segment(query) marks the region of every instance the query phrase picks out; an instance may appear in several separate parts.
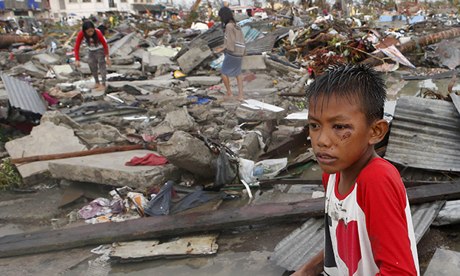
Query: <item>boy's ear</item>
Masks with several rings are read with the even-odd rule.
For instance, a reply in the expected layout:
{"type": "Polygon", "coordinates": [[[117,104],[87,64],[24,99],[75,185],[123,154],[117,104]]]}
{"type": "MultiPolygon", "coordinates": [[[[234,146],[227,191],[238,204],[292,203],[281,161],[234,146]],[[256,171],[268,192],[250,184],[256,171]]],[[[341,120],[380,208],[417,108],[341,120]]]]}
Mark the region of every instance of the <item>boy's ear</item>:
{"type": "Polygon", "coordinates": [[[369,144],[374,145],[378,143],[383,140],[389,129],[389,125],[387,121],[383,119],[379,119],[381,120],[374,121],[371,126],[371,134],[369,142],[369,144]]]}

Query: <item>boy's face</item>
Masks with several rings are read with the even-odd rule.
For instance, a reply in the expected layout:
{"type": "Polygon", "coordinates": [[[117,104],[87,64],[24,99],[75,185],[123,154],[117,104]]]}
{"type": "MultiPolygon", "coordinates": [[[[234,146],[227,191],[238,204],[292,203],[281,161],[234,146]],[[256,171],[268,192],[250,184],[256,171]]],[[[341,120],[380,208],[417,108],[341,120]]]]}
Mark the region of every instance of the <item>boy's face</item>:
{"type": "Polygon", "coordinates": [[[319,97],[316,103],[310,101],[308,118],[309,126],[309,131],[313,149],[319,164],[323,171],[330,174],[338,172],[342,172],[353,171],[361,168],[355,168],[363,163],[365,158],[369,158],[373,153],[374,136],[372,126],[368,122],[362,110],[359,100],[355,99],[351,100],[347,98],[332,96],[327,98],[319,97]]]}

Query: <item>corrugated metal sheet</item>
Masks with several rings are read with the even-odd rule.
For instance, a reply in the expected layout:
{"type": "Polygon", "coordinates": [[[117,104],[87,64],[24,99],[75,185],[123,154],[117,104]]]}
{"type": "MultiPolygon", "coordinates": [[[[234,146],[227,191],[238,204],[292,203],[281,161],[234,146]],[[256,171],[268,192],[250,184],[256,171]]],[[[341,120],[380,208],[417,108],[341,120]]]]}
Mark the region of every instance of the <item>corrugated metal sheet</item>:
{"type": "Polygon", "coordinates": [[[385,158],[393,162],[401,164],[405,166],[424,169],[460,172],[460,114],[451,102],[413,97],[401,97],[397,102],[394,118],[392,123],[391,132],[385,156],[385,158]]]}
{"type": "MultiPolygon", "coordinates": [[[[324,248],[324,218],[318,219],[310,218],[299,228],[295,230],[281,241],[275,248],[273,253],[270,259],[279,266],[291,271],[295,271],[313,257],[324,248]]],[[[440,201],[411,206],[412,219],[415,233],[416,240],[418,243],[426,232],[444,204],[444,201],[440,201]]]]}
{"type": "Polygon", "coordinates": [[[299,228],[295,230],[280,242],[279,242],[270,258],[270,260],[289,271],[295,271],[307,261],[320,252],[324,247],[324,218],[319,219],[315,218],[310,218],[299,228]]]}
{"type": "Polygon", "coordinates": [[[273,47],[277,40],[287,35],[289,31],[289,28],[280,28],[268,34],[264,37],[253,41],[246,44],[246,51],[247,55],[252,55],[259,54],[263,52],[271,52],[273,47]]]}
{"type": "Polygon", "coordinates": [[[27,111],[39,114],[44,114],[46,111],[46,107],[44,103],[37,92],[32,86],[25,82],[19,80],[15,78],[9,76],[5,74],[1,74],[2,79],[6,89],[11,106],[27,111]]]}
{"type": "Polygon", "coordinates": [[[455,107],[456,107],[457,110],[460,114],[460,96],[456,95],[455,93],[451,93],[450,95],[455,107]]]}

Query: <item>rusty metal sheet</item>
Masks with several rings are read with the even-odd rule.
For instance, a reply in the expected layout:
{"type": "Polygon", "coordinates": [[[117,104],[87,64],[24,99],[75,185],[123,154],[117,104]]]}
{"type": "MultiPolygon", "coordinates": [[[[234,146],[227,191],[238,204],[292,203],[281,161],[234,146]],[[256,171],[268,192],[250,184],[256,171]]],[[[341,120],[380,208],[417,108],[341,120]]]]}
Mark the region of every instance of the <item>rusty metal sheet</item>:
{"type": "Polygon", "coordinates": [[[9,76],[5,74],[1,74],[1,77],[5,86],[11,106],[27,111],[39,114],[44,114],[46,111],[46,107],[44,103],[35,89],[29,84],[25,82],[9,76]]]}
{"type": "MultiPolygon", "coordinates": [[[[295,230],[281,241],[275,248],[270,260],[287,270],[292,271],[296,270],[322,250],[324,247],[324,219],[320,219],[310,218],[299,228],[295,230]]],[[[438,201],[436,202],[411,206],[412,219],[414,227],[415,236],[417,244],[427,231],[439,212],[445,201],[438,201]]]]}
{"type": "Polygon", "coordinates": [[[401,97],[397,102],[393,121],[385,158],[393,162],[409,167],[432,170],[460,172],[460,115],[453,103],[440,100],[425,99],[416,97],[401,97]]]}

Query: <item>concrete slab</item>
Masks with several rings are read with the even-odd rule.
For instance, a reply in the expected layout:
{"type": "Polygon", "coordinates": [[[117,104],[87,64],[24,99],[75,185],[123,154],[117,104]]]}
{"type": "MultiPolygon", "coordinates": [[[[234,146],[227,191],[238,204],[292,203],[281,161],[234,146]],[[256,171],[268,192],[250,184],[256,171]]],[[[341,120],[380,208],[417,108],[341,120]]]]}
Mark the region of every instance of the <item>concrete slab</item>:
{"type": "Polygon", "coordinates": [[[190,76],[192,77],[187,77],[186,79],[189,83],[190,86],[210,86],[219,84],[221,81],[221,77],[219,76],[190,76]]]}
{"type": "Polygon", "coordinates": [[[211,165],[216,158],[206,145],[202,141],[183,131],[176,131],[168,141],[163,143],[158,143],[158,151],[172,163],[179,167],[198,175],[207,178],[215,177],[215,168],[211,165]]]}
{"type": "Polygon", "coordinates": [[[460,270],[460,252],[451,251],[451,250],[442,249],[438,248],[433,256],[427,269],[424,275],[425,276],[449,275],[458,275],[460,270]]]}
{"type": "Polygon", "coordinates": [[[45,53],[43,53],[41,54],[33,55],[32,60],[36,60],[42,64],[45,65],[54,65],[59,64],[60,60],[58,56],[53,55],[45,53]]]}
{"type": "Polygon", "coordinates": [[[267,69],[267,66],[266,66],[264,57],[261,55],[254,55],[252,56],[244,56],[242,60],[242,70],[245,71],[265,70],[267,69]]]}
{"type": "Polygon", "coordinates": [[[73,71],[72,67],[68,64],[64,64],[66,65],[58,65],[52,66],[52,69],[56,75],[57,78],[60,79],[68,79],[68,77],[73,71]]]}
{"type": "Polygon", "coordinates": [[[209,47],[206,44],[192,48],[183,55],[179,57],[177,61],[182,70],[186,75],[199,65],[207,58],[212,55],[212,52],[209,47]]]}
{"type": "Polygon", "coordinates": [[[55,178],[84,182],[88,182],[102,184],[117,186],[117,187],[128,186],[134,188],[145,188],[152,185],[161,184],[171,179],[176,179],[178,170],[174,165],[170,164],[162,166],[125,166],[125,163],[135,157],[140,157],[153,152],[148,150],[135,150],[133,151],[117,152],[65,159],[51,161],[49,165],[51,175],[55,178]]]}
{"type": "MultiPolygon", "coordinates": [[[[28,136],[7,142],[5,147],[11,157],[16,158],[38,155],[53,154],[80,151],[87,149],[74,134],[73,129],[62,126],[58,126],[50,122],[44,122],[41,124],[33,128],[31,134],[28,136]]],[[[41,161],[17,166],[19,172],[25,181],[48,171],[48,161],[41,161]]]]}

